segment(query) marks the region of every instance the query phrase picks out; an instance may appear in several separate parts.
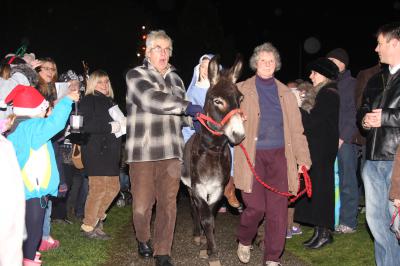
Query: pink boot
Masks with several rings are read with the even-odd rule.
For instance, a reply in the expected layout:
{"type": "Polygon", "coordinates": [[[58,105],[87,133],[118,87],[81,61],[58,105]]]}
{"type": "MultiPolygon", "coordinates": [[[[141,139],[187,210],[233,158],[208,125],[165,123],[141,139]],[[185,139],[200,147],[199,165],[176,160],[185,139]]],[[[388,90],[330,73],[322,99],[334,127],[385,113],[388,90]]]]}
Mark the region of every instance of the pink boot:
{"type": "Polygon", "coordinates": [[[23,266],[39,266],[43,263],[42,262],[41,260],[31,260],[24,258],[23,261],[23,266]]]}
{"type": "Polygon", "coordinates": [[[56,249],[60,246],[60,242],[59,241],[54,239],[50,236],[47,240],[42,239],[41,243],[39,247],[39,251],[46,251],[54,249],[56,249]]]}

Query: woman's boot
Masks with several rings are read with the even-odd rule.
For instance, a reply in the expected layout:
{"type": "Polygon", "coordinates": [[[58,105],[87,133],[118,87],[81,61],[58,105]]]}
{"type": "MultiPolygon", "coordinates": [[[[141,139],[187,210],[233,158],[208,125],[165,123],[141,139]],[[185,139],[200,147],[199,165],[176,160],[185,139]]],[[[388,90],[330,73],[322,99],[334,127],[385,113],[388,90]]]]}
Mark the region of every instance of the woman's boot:
{"type": "Polygon", "coordinates": [[[304,242],[303,243],[304,246],[308,247],[316,241],[316,240],[319,236],[320,232],[320,228],[317,226],[314,227],[314,232],[311,238],[304,242]]]}
{"type": "Polygon", "coordinates": [[[319,235],[319,237],[310,245],[307,247],[314,249],[318,249],[324,246],[333,242],[333,237],[329,229],[327,228],[321,228],[319,235]]]}

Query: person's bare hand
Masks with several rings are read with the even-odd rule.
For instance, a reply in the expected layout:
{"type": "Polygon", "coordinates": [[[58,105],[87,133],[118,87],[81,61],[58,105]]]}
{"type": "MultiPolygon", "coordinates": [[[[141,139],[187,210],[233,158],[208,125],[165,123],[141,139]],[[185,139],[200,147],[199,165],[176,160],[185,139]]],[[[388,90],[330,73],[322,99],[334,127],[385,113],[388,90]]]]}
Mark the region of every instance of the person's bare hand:
{"type": "Polygon", "coordinates": [[[79,101],[79,97],[80,97],[79,91],[70,91],[67,96],[71,99],[76,102],[79,101]]]}
{"type": "Polygon", "coordinates": [[[368,128],[375,127],[381,127],[381,123],[382,109],[375,109],[371,111],[373,112],[367,113],[364,117],[363,122],[363,126],[368,128]]]}
{"type": "Polygon", "coordinates": [[[303,171],[303,167],[305,167],[308,171],[310,168],[310,166],[304,165],[299,165],[298,169],[298,173],[305,173],[303,171]]]}
{"type": "Polygon", "coordinates": [[[34,60],[30,62],[29,61],[29,65],[30,65],[32,69],[34,69],[42,65],[42,61],[41,61],[37,59],[34,60]]]}
{"type": "Polygon", "coordinates": [[[344,140],[339,138],[338,148],[340,149],[342,145],[344,142],[344,140]]]}
{"type": "Polygon", "coordinates": [[[400,199],[394,199],[394,205],[395,207],[400,208],[400,199]]]}

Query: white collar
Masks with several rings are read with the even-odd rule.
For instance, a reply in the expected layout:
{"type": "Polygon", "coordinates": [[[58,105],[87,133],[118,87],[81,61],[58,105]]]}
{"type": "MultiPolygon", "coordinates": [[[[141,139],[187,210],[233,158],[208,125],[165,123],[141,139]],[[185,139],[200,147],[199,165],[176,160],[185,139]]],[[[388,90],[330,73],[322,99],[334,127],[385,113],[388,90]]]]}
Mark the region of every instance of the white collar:
{"type": "Polygon", "coordinates": [[[397,65],[393,67],[389,66],[390,75],[391,73],[392,75],[396,73],[400,68],[400,64],[397,65]]]}

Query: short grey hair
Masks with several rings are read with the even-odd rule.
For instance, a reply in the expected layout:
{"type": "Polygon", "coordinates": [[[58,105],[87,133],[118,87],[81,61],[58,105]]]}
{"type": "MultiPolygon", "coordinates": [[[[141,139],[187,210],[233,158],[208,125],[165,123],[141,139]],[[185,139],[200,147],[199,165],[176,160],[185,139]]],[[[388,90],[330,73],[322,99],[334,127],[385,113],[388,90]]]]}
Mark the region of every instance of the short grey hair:
{"type": "Polygon", "coordinates": [[[250,59],[250,68],[255,71],[257,70],[257,62],[259,59],[259,54],[262,52],[270,52],[274,55],[276,63],[276,67],[275,72],[276,72],[281,69],[281,60],[280,55],[278,51],[270,42],[266,42],[256,47],[255,48],[252,55],[250,59]]]}
{"type": "Polygon", "coordinates": [[[153,42],[156,40],[163,39],[169,41],[171,47],[171,52],[170,57],[172,54],[172,48],[173,50],[172,43],[173,43],[171,38],[168,36],[164,30],[153,30],[155,31],[151,31],[147,36],[146,41],[146,49],[150,49],[153,48],[153,42]]]}

